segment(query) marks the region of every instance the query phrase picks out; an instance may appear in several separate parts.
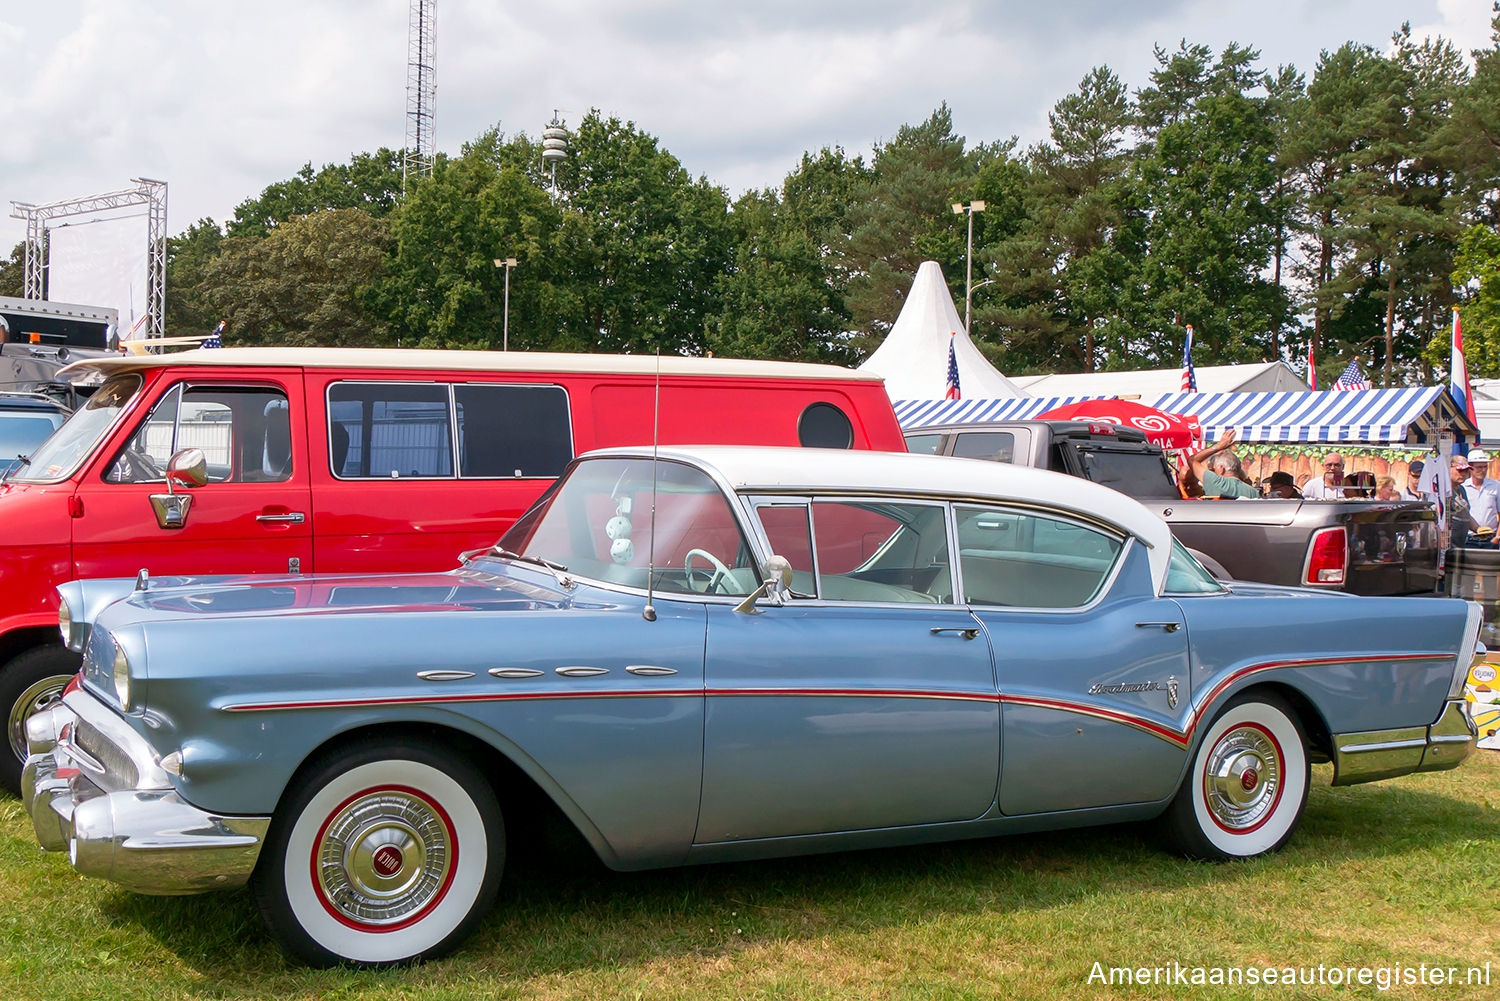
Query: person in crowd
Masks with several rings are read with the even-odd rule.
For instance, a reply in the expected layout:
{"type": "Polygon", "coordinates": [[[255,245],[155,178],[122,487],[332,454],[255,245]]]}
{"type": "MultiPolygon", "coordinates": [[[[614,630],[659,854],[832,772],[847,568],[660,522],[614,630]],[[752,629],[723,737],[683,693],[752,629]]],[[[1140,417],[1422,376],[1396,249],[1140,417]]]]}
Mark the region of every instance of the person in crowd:
{"type": "Polygon", "coordinates": [[[1272,473],[1267,480],[1266,497],[1282,499],[1301,499],[1303,495],[1298,489],[1291,474],[1287,472],[1278,470],[1272,473]]]}
{"type": "Polygon", "coordinates": [[[1461,549],[1467,545],[1470,534],[1478,527],[1478,523],[1472,518],[1464,485],[1470,474],[1471,468],[1467,458],[1463,453],[1451,456],[1450,465],[1451,493],[1447,511],[1450,536],[1450,546],[1461,549]]]}
{"type": "Polygon", "coordinates": [[[1376,480],[1374,473],[1368,470],[1362,470],[1345,477],[1346,496],[1359,499],[1371,499],[1375,496],[1376,480]]]}
{"type": "Polygon", "coordinates": [[[1328,453],[1323,460],[1323,475],[1321,479],[1309,480],[1302,489],[1303,498],[1311,500],[1334,500],[1341,499],[1345,496],[1343,487],[1344,459],[1342,455],[1337,453],[1328,453]]]}
{"type": "Polygon", "coordinates": [[[1464,485],[1471,517],[1477,524],[1470,537],[1468,545],[1474,547],[1493,548],[1496,530],[1500,525],[1500,484],[1487,478],[1489,455],[1482,449],[1477,448],[1469,451],[1470,478],[1464,485]]]}
{"type": "Polygon", "coordinates": [[[1398,498],[1403,500],[1432,502],[1434,499],[1431,494],[1424,491],[1421,486],[1423,472],[1426,464],[1421,460],[1414,460],[1409,464],[1405,487],[1398,491],[1398,498]]]}
{"type": "Polygon", "coordinates": [[[1395,477],[1384,475],[1376,478],[1375,499],[1385,501],[1394,501],[1404,499],[1397,493],[1395,477]]]}
{"type": "Polygon", "coordinates": [[[1259,493],[1250,481],[1232,447],[1235,440],[1235,431],[1229,428],[1217,442],[1190,456],[1186,467],[1181,473],[1181,483],[1187,497],[1202,496],[1206,498],[1259,498],[1259,493]]]}

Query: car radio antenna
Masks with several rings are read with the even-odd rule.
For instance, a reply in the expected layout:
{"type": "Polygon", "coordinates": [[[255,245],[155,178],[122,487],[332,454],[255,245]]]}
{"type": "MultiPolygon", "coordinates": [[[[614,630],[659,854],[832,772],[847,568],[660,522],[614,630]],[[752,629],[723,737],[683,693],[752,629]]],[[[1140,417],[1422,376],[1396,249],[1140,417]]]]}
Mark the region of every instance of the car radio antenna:
{"type": "Polygon", "coordinates": [[[660,348],[658,347],[656,355],[653,409],[652,483],[648,546],[648,571],[646,603],[643,610],[643,616],[648,621],[655,621],[657,616],[653,601],[654,555],[655,526],[657,497],[657,462],[659,437],[660,367],[660,348]]]}

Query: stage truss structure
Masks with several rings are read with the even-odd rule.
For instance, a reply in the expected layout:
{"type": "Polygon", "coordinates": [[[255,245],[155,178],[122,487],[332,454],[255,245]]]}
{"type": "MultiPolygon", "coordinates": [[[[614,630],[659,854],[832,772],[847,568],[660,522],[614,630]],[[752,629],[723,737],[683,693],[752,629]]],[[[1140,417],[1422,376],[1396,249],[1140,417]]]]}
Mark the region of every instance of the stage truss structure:
{"type": "Polygon", "coordinates": [[[145,178],[132,178],[133,188],[53,202],[39,205],[13,201],[11,216],[26,222],[23,295],[26,299],[43,300],[46,286],[45,277],[49,224],[51,220],[112,211],[140,205],[147,205],[147,337],[162,337],[165,332],[165,302],[167,235],[167,182],[145,178]]]}

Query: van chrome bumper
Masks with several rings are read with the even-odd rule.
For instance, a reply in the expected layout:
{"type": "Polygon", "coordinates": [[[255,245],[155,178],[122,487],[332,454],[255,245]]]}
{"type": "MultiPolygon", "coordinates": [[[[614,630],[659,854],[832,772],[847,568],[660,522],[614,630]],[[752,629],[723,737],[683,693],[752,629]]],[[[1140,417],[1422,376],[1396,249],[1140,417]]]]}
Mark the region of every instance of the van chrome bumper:
{"type": "Polygon", "coordinates": [[[164,778],[151,747],[112,712],[85,691],[72,691],[62,703],[27,720],[29,755],[22,774],[22,796],[41,846],[48,851],[68,851],[72,866],[83,875],[109,880],[138,893],[158,895],[189,894],[244,885],[252,872],[271,819],[267,817],[228,817],[206,812],[186,802],[164,778]]]}
{"type": "Polygon", "coordinates": [[[1473,750],[1478,735],[1463,699],[1448,699],[1437,719],[1427,726],[1333,735],[1334,786],[1347,785],[1380,780],[1410,773],[1451,769],[1461,763],[1473,750]]]}

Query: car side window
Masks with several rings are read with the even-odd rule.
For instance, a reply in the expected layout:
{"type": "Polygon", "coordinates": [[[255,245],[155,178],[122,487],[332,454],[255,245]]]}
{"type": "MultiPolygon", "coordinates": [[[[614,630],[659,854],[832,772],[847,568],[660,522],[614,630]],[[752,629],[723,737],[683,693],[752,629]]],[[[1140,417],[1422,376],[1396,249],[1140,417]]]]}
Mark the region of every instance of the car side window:
{"type": "Polygon", "coordinates": [[[332,469],[335,475],[346,478],[445,478],[454,476],[453,436],[448,385],[435,384],[337,382],[328,388],[332,469]]]}
{"type": "Polygon", "coordinates": [[[755,510],[774,552],[787,558],[793,567],[793,593],[825,599],[871,602],[951,602],[953,593],[945,513],[942,505],[876,500],[839,500],[806,503],[763,501],[755,510]]]}
{"type": "Polygon", "coordinates": [[[956,436],[951,454],[957,457],[974,458],[1009,463],[1013,461],[1015,450],[1015,435],[1009,432],[966,432],[956,436]]]}
{"type": "Polygon", "coordinates": [[[290,409],[286,395],[278,388],[247,386],[186,386],[179,384],[162,397],[109,467],[104,479],[116,483],[163,482],[170,455],[187,447],[201,448],[207,461],[207,473],[209,482],[281,482],[292,478],[290,409]]]}
{"type": "Polygon", "coordinates": [[[973,604],[1039,608],[1068,608],[1084,606],[1094,599],[1110,575],[1123,548],[1122,539],[1067,519],[1017,510],[958,505],[956,511],[964,601],[973,604]]]}
{"type": "Polygon", "coordinates": [[[937,454],[941,446],[943,438],[943,434],[913,434],[905,437],[905,441],[908,452],[919,454],[937,454]]]}

